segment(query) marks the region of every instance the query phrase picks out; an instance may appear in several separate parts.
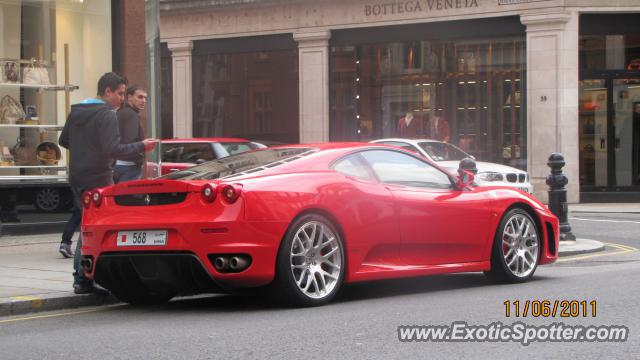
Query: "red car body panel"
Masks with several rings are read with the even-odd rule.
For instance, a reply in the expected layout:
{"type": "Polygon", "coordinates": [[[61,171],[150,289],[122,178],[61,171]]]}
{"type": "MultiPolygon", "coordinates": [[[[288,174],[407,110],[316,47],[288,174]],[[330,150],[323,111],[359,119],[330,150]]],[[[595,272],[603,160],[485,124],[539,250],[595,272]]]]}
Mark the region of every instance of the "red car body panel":
{"type": "MultiPolygon", "coordinates": [[[[83,239],[82,256],[92,256],[99,263],[101,254],[119,252],[189,252],[194,254],[210,276],[218,283],[236,287],[250,287],[268,284],[274,279],[279,246],[289,226],[295,218],[306,212],[322,213],[334,223],[344,242],[346,259],[345,283],[351,282],[467,271],[489,271],[492,245],[496,230],[503,214],[512,206],[524,206],[540,226],[541,245],[540,264],[551,263],[557,259],[559,232],[558,220],[546,207],[533,197],[509,188],[478,187],[461,190],[437,190],[385,184],[355,179],[330,169],[333,161],[353,152],[369,149],[391,148],[374,144],[318,144],[316,153],[276,167],[266,169],[253,175],[221,180],[143,180],[124,183],[101,189],[102,200],[99,206],[92,204],[84,212],[82,226],[83,239]],[[123,248],[116,245],[117,231],[168,229],[168,240],[165,246],[138,246],[123,248]],[[152,206],[122,206],[115,203],[115,195],[187,192],[185,200],[176,204],[152,206]],[[208,254],[239,254],[249,254],[253,262],[247,269],[238,273],[219,273],[208,258],[208,254]],[[241,195],[235,203],[229,205],[219,193],[210,204],[201,195],[204,184],[210,184],[220,189],[225,183],[242,186],[241,195]]],[[[88,271],[87,276],[92,279],[94,273],[88,271]]]]}

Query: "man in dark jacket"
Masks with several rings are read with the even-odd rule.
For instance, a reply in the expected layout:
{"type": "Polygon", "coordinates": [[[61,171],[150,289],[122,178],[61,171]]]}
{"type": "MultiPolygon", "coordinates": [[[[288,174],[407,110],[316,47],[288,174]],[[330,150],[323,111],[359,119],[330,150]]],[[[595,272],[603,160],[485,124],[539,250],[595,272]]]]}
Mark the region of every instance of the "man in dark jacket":
{"type": "MultiPolygon", "coordinates": [[[[71,111],[60,136],[59,141],[60,145],[70,150],[69,175],[70,188],[73,194],[75,210],[67,226],[77,226],[80,222],[83,207],[81,198],[84,191],[106,186],[113,184],[112,166],[114,159],[151,150],[155,147],[157,140],[149,139],[129,144],[121,144],[115,109],[119,108],[122,102],[126,84],[126,80],[117,74],[111,72],[103,75],[98,82],[98,94],[96,98],[88,99],[72,106],[71,111]]],[[[84,272],[80,263],[81,259],[82,235],[77,242],[74,260],[74,292],[79,294],[90,293],[96,291],[94,284],[84,276],[84,272]]],[[[63,242],[60,249],[66,244],[70,253],[70,245],[63,242]]]]}
{"type": "MultiPolygon", "coordinates": [[[[128,87],[126,91],[126,100],[117,112],[119,130],[122,144],[128,144],[140,141],[144,138],[143,131],[140,121],[139,112],[145,109],[147,98],[147,94],[145,90],[142,86],[136,84],[128,87]]],[[[141,178],[142,172],[142,165],[145,159],[144,153],[135,154],[118,158],[114,167],[113,172],[114,182],[117,183],[134,180],[141,178]]]]}

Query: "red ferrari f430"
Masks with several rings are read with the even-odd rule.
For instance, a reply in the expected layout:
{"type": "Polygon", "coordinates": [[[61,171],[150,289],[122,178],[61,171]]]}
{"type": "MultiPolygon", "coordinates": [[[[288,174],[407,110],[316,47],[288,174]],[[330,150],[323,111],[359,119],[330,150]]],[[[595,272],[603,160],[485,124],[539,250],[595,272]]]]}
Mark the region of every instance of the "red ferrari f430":
{"type": "Polygon", "coordinates": [[[473,175],[462,169],[456,177],[414,153],[378,144],[331,143],[312,145],[300,145],[263,149],[211,161],[155,179],[127,182],[87,192],[84,196],[82,263],[85,273],[120,299],[130,303],[154,303],[166,301],[177,295],[236,291],[243,288],[263,288],[285,302],[299,306],[321,305],[331,300],[345,284],[363,281],[459,272],[483,272],[492,280],[503,282],[521,282],[530,279],[538,266],[556,261],[558,251],[559,227],[557,218],[535,198],[512,187],[473,187],[473,175]]]}

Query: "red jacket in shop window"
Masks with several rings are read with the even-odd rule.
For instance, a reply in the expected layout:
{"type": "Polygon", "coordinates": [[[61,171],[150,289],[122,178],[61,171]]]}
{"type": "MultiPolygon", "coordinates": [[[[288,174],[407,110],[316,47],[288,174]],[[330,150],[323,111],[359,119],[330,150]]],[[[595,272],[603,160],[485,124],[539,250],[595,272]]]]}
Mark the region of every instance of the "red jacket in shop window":
{"type": "Polygon", "coordinates": [[[449,142],[450,136],[450,132],[448,122],[444,117],[436,115],[430,118],[429,123],[429,135],[431,139],[437,140],[445,142],[449,142]]]}
{"type": "Polygon", "coordinates": [[[404,138],[414,138],[419,137],[422,133],[422,123],[420,119],[414,118],[412,113],[407,113],[404,117],[400,118],[397,124],[396,136],[404,138]]]}

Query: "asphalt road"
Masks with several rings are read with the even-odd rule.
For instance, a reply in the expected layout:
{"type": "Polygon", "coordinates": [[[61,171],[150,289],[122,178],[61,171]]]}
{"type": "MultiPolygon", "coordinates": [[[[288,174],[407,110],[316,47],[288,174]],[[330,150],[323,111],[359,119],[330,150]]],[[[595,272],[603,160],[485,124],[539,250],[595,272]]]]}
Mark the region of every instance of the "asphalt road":
{"type": "Polygon", "coordinates": [[[224,296],[179,299],[162,306],[139,308],[123,305],[0,319],[0,357],[8,359],[52,359],[76,357],[146,359],[208,358],[227,359],[278,358],[295,359],[373,358],[396,359],[436,359],[463,358],[467,359],[564,358],[594,359],[635,358],[640,354],[640,319],[638,305],[640,290],[640,253],[627,247],[640,248],[640,215],[596,214],[573,214],[570,221],[577,237],[601,240],[610,244],[604,253],[566,258],[556,264],[539,268],[533,281],[517,285],[492,285],[480,274],[463,274],[361,284],[346,288],[338,299],[325,307],[307,309],[290,309],[274,307],[258,297],[224,296]],[[560,322],[570,325],[626,325],[629,329],[628,341],[620,343],[535,343],[525,346],[518,343],[487,342],[473,343],[399,342],[398,325],[447,325],[455,321],[464,321],[476,325],[486,325],[498,321],[508,324],[518,321],[537,326],[560,322]],[[561,318],[506,317],[504,301],[551,300],[597,300],[596,317],[561,318]]]}

